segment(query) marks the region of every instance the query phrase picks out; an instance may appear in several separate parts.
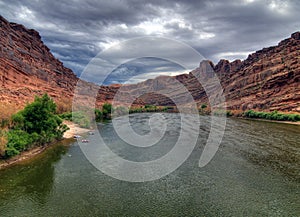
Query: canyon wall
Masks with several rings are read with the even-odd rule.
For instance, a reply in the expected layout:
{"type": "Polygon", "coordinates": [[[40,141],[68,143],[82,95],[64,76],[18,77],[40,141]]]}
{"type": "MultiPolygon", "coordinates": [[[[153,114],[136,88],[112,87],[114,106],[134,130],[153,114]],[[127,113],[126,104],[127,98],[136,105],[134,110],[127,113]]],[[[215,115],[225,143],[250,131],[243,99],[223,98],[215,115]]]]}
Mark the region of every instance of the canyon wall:
{"type": "Polygon", "coordinates": [[[182,103],[190,103],[184,92],[188,91],[199,105],[208,103],[208,99],[204,90],[196,76],[200,76],[205,81],[209,81],[213,75],[212,70],[219,79],[224,91],[228,109],[241,111],[249,109],[264,110],[277,110],[287,112],[300,112],[300,33],[296,32],[289,38],[282,41],[276,46],[266,48],[249,55],[245,61],[238,60],[231,62],[227,60],[221,60],[215,65],[209,61],[200,62],[200,66],[188,74],[184,74],[172,77],[168,76],[162,76],[132,85],[123,85],[99,86],[79,79],[70,69],[64,67],[63,63],[54,57],[49,49],[43,42],[38,32],[27,28],[22,25],[9,22],[0,16],[0,108],[2,112],[6,109],[7,113],[14,113],[13,108],[20,109],[27,103],[32,101],[35,95],[47,93],[57,102],[71,106],[72,100],[77,82],[80,81],[86,89],[86,93],[82,93],[81,99],[84,105],[84,100],[88,100],[89,90],[98,91],[96,105],[100,106],[105,102],[111,102],[118,91],[119,101],[133,102],[137,105],[149,104],[164,105],[174,105],[174,101],[182,103]]]}

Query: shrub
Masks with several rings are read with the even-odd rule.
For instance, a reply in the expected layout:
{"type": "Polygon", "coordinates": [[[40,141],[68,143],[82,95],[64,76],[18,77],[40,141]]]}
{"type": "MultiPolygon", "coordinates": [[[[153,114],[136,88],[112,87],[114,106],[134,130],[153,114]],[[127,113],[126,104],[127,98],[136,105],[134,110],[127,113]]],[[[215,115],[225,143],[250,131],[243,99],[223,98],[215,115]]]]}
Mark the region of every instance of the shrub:
{"type": "Polygon", "coordinates": [[[66,112],[68,113],[63,113],[59,115],[59,117],[65,120],[72,121],[72,112],[66,112]]]}
{"type": "Polygon", "coordinates": [[[202,104],[201,107],[202,110],[207,108],[207,105],[206,104],[202,104]]]}
{"type": "Polygon", "coordinates": [[[102,109],[103,119],[110,120],[111,118],[112,113],[113,109],[111,104],[109,103],[105,103],[104,105],[103,103],[102,109]]]}
{"type": "MultiPolygon", "coordinates": [[[[38,136],[39,135],[35,134],[32,136],[26,132],[22,130],[16,129],[18,130],[12,130],[8,132],[8,140],[7,147],[11,152],[13,149],[17,150],[12,153],[17,153],[26,150],[34,142],[36,142],[38,136]]],[[[10,157],[11,155],[7,156],[10,157]]]]}
{"type": "Polygon", "coordinates": [[[99,109],[95,109],[95,118],[96,122],[100,122],[103,118],[103,114],[101,110],[99,109]]]}
{"type": "Polygon", "coordinates": [[[251,118],[264,119],[280,121],[291,121],[295,122],[296,121],[300,121],[300,115],[294,114],[288,114],[278,113],[278,111],[268,112],[258,112],[251,110],[249,110],[244,113],[245,118],[246,117],[251,118]]]}
{"type": "Polygon", "coordinates": [[[22,110],[12,116],[12,126],[10,130],[7,135],[7,142],[5,152],[5,157],[10,157],[19,153],[35,145],[43,145],[57,139],[61,139],[64,132],[68,129],[66,125],[62,124],[62,119],[56,114],[56,105],[50,97],[46,94],[41,97],[36,97],[33,103],[29,104],[22,110]]]}
{"type": "Polygon", "coordinates": [[[5,130],[0,130],[0,156],[4,156],[5,155],[5,151],[7,142],[7,131],[5,130]]]}
{"type": "Polygon", "coordinates": [[[234,115],[233,114],[232,112],[227,110],[226,112],[226,116],[230,117],[234,115]]]}

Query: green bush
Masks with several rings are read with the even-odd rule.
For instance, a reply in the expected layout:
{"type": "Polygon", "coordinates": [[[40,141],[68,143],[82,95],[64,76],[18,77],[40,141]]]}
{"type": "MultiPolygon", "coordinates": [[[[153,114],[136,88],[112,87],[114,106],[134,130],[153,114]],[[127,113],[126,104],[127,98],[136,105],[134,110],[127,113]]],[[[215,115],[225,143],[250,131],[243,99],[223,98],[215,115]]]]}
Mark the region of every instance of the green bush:
{"type": "Polygon", "coordinates": [[[8,146],[7,147],[5,151],[5,157],[7,158],[20,154],[20,151],[16,150],[14,147],[8,146]]]}
{"type": "Polygon", "coordinates": [[[100,122],[103,118],[103,114],[101,110],[97,109],[95,109],[95,118],[96,122],[100,122]]]}
{"type": "Polygon", "coordinates": [[[102,109],[103,119],[108,120],[112,119],[111,118],[111,117],[113,110],[112,105],[108,103],[104,103],[106,104],[103,104],[102,109]]]}
{"type": "Polygon", "coordinates": [[[50,97],[46,94],[41,97],[36,97],[33,103],[29,104],[22,110],[12,116],[12,126],[9,131],[7,135],[7,142],[5,152],[5,157],[10,157],[30,148],[35,145],[43,145],[62,138],[64,132],[68,129],[66,125],[62,124],[62,120],[56,113],[56,105],[50,97]]]}
{"type": "Polygon", "coordinates": [[[72,112],[69,112],[61,114],[60,113],[59,117],[65,120],[72,121],[72,112]]]}
{"type": "Polygon", "coordinates": [[[8,132],[8,138],[7,149],[9,150],[8,154],[6,154],[9,158],[11,155],[11,153],[18,153],[20,152],[28,149],[32,143],[37,141],[37,139],[38,135],[36,133],[32,135],[31,135],[26,132],[22,130],[16,129],[17,130],[12,130],[8,132]],[[16,151],[13,151],[14,150],[16,151]]]}
{"type": "Polygon", "coordinates": [[[202,104],[201,107],[202,110],[207,108],[207,105],[206,104],[202,104]]]}
{"type": "Polygon", "coordinates": [[[288,114],[278,113],[278,111],[268,112],[258,112],[251,110],[249,110],[244,113],[245,118],[246,117],[251,118],[264,119],[280,121],[291,121],[295,122],[296,121],[300,121],[300,115],[296,114],[288,114]]]}

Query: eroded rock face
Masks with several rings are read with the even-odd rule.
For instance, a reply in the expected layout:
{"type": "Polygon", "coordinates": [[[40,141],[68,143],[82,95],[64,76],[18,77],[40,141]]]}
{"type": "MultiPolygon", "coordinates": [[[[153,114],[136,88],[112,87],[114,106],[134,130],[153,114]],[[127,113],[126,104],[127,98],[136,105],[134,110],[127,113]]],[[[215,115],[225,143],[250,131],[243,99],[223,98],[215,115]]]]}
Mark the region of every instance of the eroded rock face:
{"type": "Polygon", "coordinates": [[[220,78],[227,98],[227,102],[229,109],[246,110],[244,109],[274,110],[300,112],[300,33],[296,32],[289,38],[282,41],[276,46],[265,48],[250,55],[249,55],[247,59],[239,63],[239,67],[233,67],[228,71],[215,67],[216,72],[220,78]],[[222,76],[222,74],[226,74],[226,76],[222,76]]]}
{"type": "MultiPolygon", "coordinates": [[[[211,70],[213,69],[219,79],[225,94],[228,109],[241,111],[250,109],[265,110],[275,110],[287,112],[300,112],[300,32],[296,32],[289,38],[282,41],[276,46],[265,48],[249,55],[245,61],[237,60],[230,62],[227,60],[220,60],[218,64],[214,65],[209,61],[205,61],[196,69],[188,74],[181,75],[174,77],[179,81],[186,86],[188,90],[199,104],[206,103],[208,101],[206,93],[194,75],[201,73],[202,79],[208,81],[212,75],[211,70]]],[[[132,91],[142,84],[144,89],[151,89],[154,84],[158,83],[166,88],[174,89],[174,97],[180,97],[182,93],[174,88],[172,83],[168,83],[167,78],[158,78],[147,81],[135,86],[127,87],[132,91]]],[[[149,94],[149,96],[143,96],[144,103],[154,103],[162,105],[171,104],[170,100],[149,94]]]]}
{"type": "MultiPolygon", "coordinates": [[[[91,83],[79,80],[73,72],[51,54],[50,50],[44,45],[38,32],[28,29],[21,25],[9,22],[0,16],[0,97],[1,103],[13,103],[17,106],[22,106],[33,100],[34,95],[40,95],[46,92],[56,100],[61,101],[72,99],[76,85],[80,81],[86,90],[98,91],[96,105],[100,106],[105,102],[111,102],[118,91],[119,102],[133,102],[139,105],[147,104],[166,105],[174,105],[175,101],[186,105],[192,102],[186,95],[187,91],[199,105],[209,102],[206,93],[197,78],[209,82],[213,77],[215,72],[224,90],[228,109],[237,110],[255,109],[260,110],[276,110],[290,112],[300,112],[300,32],[293,33],[290,38],[283,40],[276,46],[266,48],[249,55],[245,61],[237,60],[230,62],[226,60],[221,60],[215,65],[210,61],[201,62],[198,68],[188,74],[184,74],[173,77],[163,76],[136,84],[126,85],[97,86],[91,83]]],[[[89,97],[89,91],[82,92],[82,101],[89,97]]],[[[213,88],[208,85],[208,89],[213,88]]]]}
{"type": "Polygon", "coordinates": [[[1,102],[8,101],[23,105],[27,102],[32,100],[35,94],[47,93],[54,98],[70,98],[73,94],[73,89],[78,79],[74,73],[69,69],[63,66],[63,64],[51,54],[49,48],[44,45],[38,32],[32,29],[28,29],[21,25],[13,23],[10,23],[2,17],[0,17],[0,82],[1,86],[0,93],[1,102]]]}
{"type": "MultiPolygon", "coordinates": [[[[47,46],[45,46],[38,32],[34,30],[26,28],[22,25],[8,22],[7,20],[0,16],[0,99],[2,104],[6,103],[15,105],[16,107],[21,108],[28,102],[33,100],[35,95],[40,95],[47,93],[56,101],[71,103],[75,88],[79,80],[77,76],[73,73],[71,69],[64,67],[63,63],[54,57],[47,46]]],[[[85,86],[87,90],[96,90],[100,89],[101,94],[98,95],[98,100],[97,105],[101,105],[106,101],[112,100],[114,95],[118,88],[117,86],[107,87],[100,87],[89,82],[81,81],[81,85],[85,86]]],[[[91,93],[87,92],[82,95],[82,100],[86,99],[91,93]]]]}

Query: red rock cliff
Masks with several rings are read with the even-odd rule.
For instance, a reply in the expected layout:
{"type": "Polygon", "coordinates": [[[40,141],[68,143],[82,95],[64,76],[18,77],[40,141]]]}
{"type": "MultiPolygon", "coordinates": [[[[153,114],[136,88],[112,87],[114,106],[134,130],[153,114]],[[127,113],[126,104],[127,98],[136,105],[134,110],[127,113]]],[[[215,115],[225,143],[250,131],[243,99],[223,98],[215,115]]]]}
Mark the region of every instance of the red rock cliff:
{"type": "MultiPolygon", "coordinates": [[[[291,37],[282,41],[276,46],[266,48],[249,55],[245,61],[237,60],[230,62],[227,60],[221,60],[215,65],[209,61],[203,61],[198,68],[188,74],[179,75],[174,77],[184,85],[192,95],[194,99],[199,105],[208,102],[206,94],[199,82],[194,76],[200,75],[205,80],[212,76],[212,70],[216,73],[224,90],[228,109],[244,111],[250,109],[263,110],[270,111],[275,110],[287,112],[300,112],[300,32],[296,32],[291,35],[291,37]]],[[[174,98],[178,98],[182,97],[182,89],[179,91],[172,80],[167,78],[167,76],[163,76],[155,79],[148,80],[139,84],[128,86],[127,89],[133,95],[135,92],[142,93],[141,90],[152,90],[157,93],[163,93],[162,88],[174,90],[170,95],[174,98]]],[[[145,103],[164,105],[168,105],[173,104],[171,100],[165,97],[162,97],[157,94],[146,94],[141,97],[145,103]]]]}
{"type": "MultiPolygon", "coordinates": [[[[223,87],[229,109],[238,110],[256,109],[261,110],[276,110],[290,112],[300,112],[300,33],[296,32],[289,38],[282,41],[276,46],[266,48],[249,55],[247,59],[243,61],[238,60],[231,62],[227,60],[221,60],[215,65],[209,61],[202,62],[198,68],[188,74],[184,74],[173,77],[163,76],[136,84],[122,86],[122,94],[123,99],[132,101],[139,96],[135,103],[141,104],[174,105],[170,97],[182,103],[188,103],[182,89],[177,81],[184,85],[198,104],[207,103],[207,96],[195,76],[203,76],[204,79],[208,79],[213,75],[211,71],[204,70],[208,67],[215,71],[223,87]],[[166,93],[170,98],[161,96],[166,93]]],[[[21,25],[9,22],[0,16],[0,97],[1,105],[12,104],[11,108],[15,107],[20,108],[27,102],[32,101],[34,96],[47,93],[58,101],[71,103],[74,90],[78,80],[75,74],[52,55],[49,49],[44,45],[38,32],[28,29],[21,25]]],[[[90,88],[100,88],[96,104],[100,105],[105,101],[112,101],[115,94],[119,89],[120,85],[98,87],[91,83],[81,81],[90,88]]]]}
{"type": "Polygon", "coordinates": [[[51,96],[55,98],[70,98],[74,87],[78,79],[74,73],[69,69],[63,66],[63,64],[51,54],[49,48],[44,45],[38,32],[34,30],[26,28],[22,25],[10,23],[2,17],[0,15],[0,95],[1,103],[6,102],[15,103],[18,105],[23,105],[27,102],[32,100],[34,95],[46,92],[51,96]]]}
{"type": "MultiPolygon", "coordinates": [[[[71,69],[64,67],[63,63],[54,57],[47,46],[45,46],[38,32],[32,29],[27,29],[22,25],[8,22],[7,20],[0,16],[0,90],[1,112],[9,107],[12,111],[6,111],[8,115],[23,107],[27,102],[31,102],[35,95],[40,95],[47,92],[56,101],[64,104],[68,104],[69,108],[71,107],[72,99],[78,79],[71,69]]],[[[101,87],[98,99],[100,104],[107,100],[111,100],[118,87],[101,87]]],[[[96,85],[82,81],[83,85],[85,85],[89,88],[100,88],[96,85]]]]}

